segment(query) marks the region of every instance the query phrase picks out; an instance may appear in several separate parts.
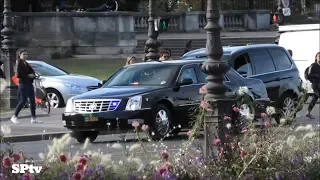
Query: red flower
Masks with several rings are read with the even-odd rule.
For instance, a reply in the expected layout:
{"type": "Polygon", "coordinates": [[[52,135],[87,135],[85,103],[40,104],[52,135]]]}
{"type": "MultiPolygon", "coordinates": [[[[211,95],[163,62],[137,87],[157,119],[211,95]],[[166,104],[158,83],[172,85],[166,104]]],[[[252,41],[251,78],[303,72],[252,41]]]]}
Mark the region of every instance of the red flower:
{"type": "Polygon", "coordinates": [[[78,162],[79,163],[83,165],[86,165],[87,163],[87,158],[83,157],[81,157],[78,162]]]}
{"type": "Polygon", "coordinates": [[[59,157],[61,161],[61,162],[66,163],[67,159],[67,157],[63,154],[61,153],[59,156],[59,157]]]}
{"type": "Polygon", "coordinates": [[[75,172],[73,175],[73,180],[82,180],[82,174],[79,172],[75,172]]]}
{"type": "Polygon", "coordinates": [[[165,159],[167,159],[169,157],[169,153],[167,151],[164,151],[160,152],[161,157],[165,159]]]}
{"type": "Polygon", "coordinates": [[[243,148],[240,152],[240,156],[243,161],[245,157],[245,152],[243,148]]]}
{"type": "Polygon", "coordinates": [[[228,121],[232,119],[228,116],[224,116],[224,120],[228,121]]]}
{"type": "Polygon", "coordinates": [[[26,180],[32,180],[32,175],[31,174],[27,174],[27,173],[23,175],[23,179],[26,180]]]}
{"type": "Polygon", "coordinates": [[[231,137],[231,135],[230,134],[226,134],[225,137],[226,139],[230,139],[231,137]]]}
{"type": "Polygon", "coordinates": [[[246,134],[248,130],[245,128],[244,127],[241,131],[242,134],[246,134]]]}
{"type": "Polygon", "coordinates": [[[167,172],[167,168],[163,167],[162,167],[158,169],[159,174],[162,176],[167,172]]]}
{"type": "Polygon", "coordinates": [[[75,169],[78,171],[82,171],[85,170],[85,165],[84,165],[80,163],[79,163],[75,165],[75,169]]]}
{"type": "Polygon", "coordinates": [[[19,161],[23,158],[22,154],[20,153],[17,153],[13,154],[13,156],[14,162],[19,161]]]}
{"type": "Polygon", "coordinates": [[[218,138],[214,140],[214,144],[217,145],[221,144],[221,140],[218,138]]]}
{"type": "Polygon", "coordinates": [[[2,161],[2,166],[7,169],[8,167],[9,169],[12,165],[13,161],[13,159],[9,157],[4,157],[2,161]]]}

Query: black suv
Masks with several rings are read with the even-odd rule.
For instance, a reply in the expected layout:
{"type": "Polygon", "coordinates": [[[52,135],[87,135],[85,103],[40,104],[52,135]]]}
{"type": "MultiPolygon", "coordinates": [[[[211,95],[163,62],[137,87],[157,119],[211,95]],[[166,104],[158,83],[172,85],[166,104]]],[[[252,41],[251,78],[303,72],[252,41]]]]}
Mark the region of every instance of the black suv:
{"type": "MultiPolygon", "coordinates": [[[[282,111],[285,117],[292,113],[296,106],[298,100],[301,95],[300,89],[302,82],[297,67],[289,54],[283,47],[273,44],[260,44],[258,45],[253,45],[229,47],[223,47],[223,53],[222,60],[228,63],[230,67],[231,67],[244,77],[255,78],[262,80],[265,84],[270,99],[273,106],[282,111]]],[[[181,59],[186,60],[202,59],[207,60],[205,48],[201,48],[184,54],[181,59]]],[[[279,117],[275,119],[279,124],[279,117]]]]}
{"type": "MultiPolygon", "coordinates": [[[[200,69],[202,60],[188,61],[177,61],[151,62],[139,63],[123,67],[111,76],[101,88],[78,95],[73,97],[68,100],[65,111],[62,116],[63,123],[65,127],[73,131],[73,135],[79,142],[83,142],[88,137],[92,142],[97,136],[100,131],[115,130],[119,130],[118,132],[125,130],[132,129],[132,123],[136,121],[147,124],[155,134],[154,138],[161,138],[170,133],[176,136],[180,129],[176,129],[171,133],[173,126],[184,128],[188,128],[189,124],[189,120],[193,119],[194,108],[199,106],[201,99],[199,92],[199,88],[206,84],[205,80],[206,76],[200,69]]],[[[224,83],[227,89],[226,96],[230,98],[234,98],[236,93],[242,85],[248,87],[250,97],[257,103],[264,105],[270,103],[265,86],[261,80],[252,78],[244,78],[231,67],[226,73],[224,83]]],[[[248,112],[246,106],[240,106],[240,112],[248,112]]]]}

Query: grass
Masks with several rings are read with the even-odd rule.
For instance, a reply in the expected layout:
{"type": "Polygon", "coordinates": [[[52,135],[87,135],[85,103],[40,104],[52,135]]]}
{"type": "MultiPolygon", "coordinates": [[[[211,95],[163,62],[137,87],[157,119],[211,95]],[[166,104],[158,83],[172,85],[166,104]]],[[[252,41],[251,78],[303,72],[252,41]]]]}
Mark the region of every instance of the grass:
{"type": "Polygon", "coordinates": [[[97,79],[104,80],[108,79],[109,77],[121,67],[125,65],[125,59],[114,59],[110,60],[104,59],[63,59],[61,60],[55,60],[45,61],[48,63],[58,67],[70,73],[77,74],[85,75],[97,78],[97,79]]]}

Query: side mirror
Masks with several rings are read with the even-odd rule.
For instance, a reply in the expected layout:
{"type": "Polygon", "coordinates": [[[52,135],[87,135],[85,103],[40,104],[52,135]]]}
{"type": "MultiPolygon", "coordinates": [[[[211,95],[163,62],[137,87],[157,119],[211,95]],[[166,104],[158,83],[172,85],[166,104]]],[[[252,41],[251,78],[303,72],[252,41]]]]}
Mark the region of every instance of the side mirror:
{"type": "Polygon", "coordinates": [[[98,83],[98,87],[102,87],[107,81],[108,80],[103,80],[98,83]]]}
{"type": "Polygon", "coordinates": [[[184,78],[186,79],[181,79],[179,83],[180,86],[193,84],[193,80],[189,78],[184,78]]]}

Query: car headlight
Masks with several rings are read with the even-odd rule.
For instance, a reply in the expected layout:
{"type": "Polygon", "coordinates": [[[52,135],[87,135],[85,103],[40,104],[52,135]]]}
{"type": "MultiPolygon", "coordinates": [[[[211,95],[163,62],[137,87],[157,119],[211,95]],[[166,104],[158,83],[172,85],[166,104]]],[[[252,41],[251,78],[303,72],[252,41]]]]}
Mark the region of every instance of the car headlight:
{"type": "Polygon", "coordinates": [[[84,88],[80,86],[71,84],[64,84],[66,87],[72,90],[83,90],[84,88]]]}
{"type": "Polygon", "coordinates": [[[73,112],[73,101],[70,97],[70,99],[68,99],[65,109],[65,112],[73,112]]]}
{"type": "Polygon", "coordinates": [[[132,111],[141,109],[142,101],[142,96],[135,96],[133,97],[132,97],[128,100],[125,110],[130,110],[132,111]]]}

